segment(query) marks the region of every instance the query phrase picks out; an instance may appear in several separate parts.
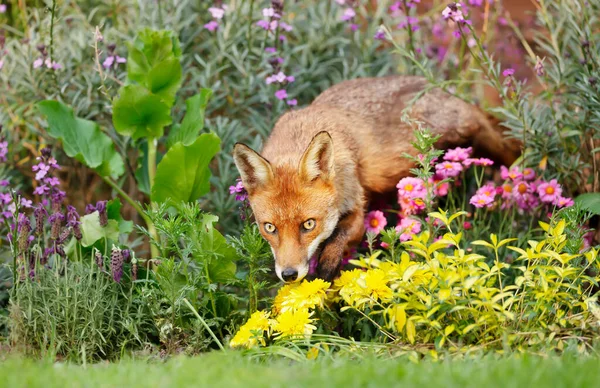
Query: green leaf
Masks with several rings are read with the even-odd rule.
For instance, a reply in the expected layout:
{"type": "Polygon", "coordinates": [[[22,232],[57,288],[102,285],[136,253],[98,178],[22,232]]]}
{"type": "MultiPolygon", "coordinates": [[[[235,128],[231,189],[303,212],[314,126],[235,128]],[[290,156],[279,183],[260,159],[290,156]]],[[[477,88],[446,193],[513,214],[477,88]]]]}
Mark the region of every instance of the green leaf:
{"type": "Polygon", "coordinates": [[[170,147],[178,142],[188,145],[195,141],[200,132],[204,127],[204,115],[207,104],[213,93],[211,89],[202,88],[200,93],[186,100],[186,114],[180,126],[175,126],[170,130],[167,142],[170,147]]]}
{"type": "Polygon", "coordinates": [[[576,203],[579,204],[580,208],[590,212],[596,215],[600,215],[600,193],[585,193],[587,194],[582,194],[578,196],[575,200],[576,203]]]}
{"type": "Polygon", "coordinates": [[[181,57],[181,51],[177,37],[173,35],[172,31],[164,30],[155,31],[150,29],[143,29],[133,43],[129,45],[129,53],[127,63],[128,78],[133,81],[144,83],[146,79],[148,72],[163,61],[175,58],[177,59],[181,57]]]}
{"type": "Polygon", "coordinates": [[[92,246],[96,242],[104,238],[117,241],[119,237],[118,221],[113,220],[108,220],[108,224],[103,228],[100,224],[98,211],[93,212],[80,218],[81,224],[82,238],[81,242],[84,247],[92,246]]]}
{"type": "Polygon", "coordinates": [[[170,108],[162,101],[160,97],[150,94],[150,92],[140,85],[128,85],[121,88],[119,97],[114,101],[113,110],[113,123],[117,132],[123,135],[130,136],[135,140],[143,137],[154,139],[162,136],[164,131],[165,126],[171,124],[170,108]]]}
{"type": "Polygon", "coordinates": [[[175,202],[193,202],[209,191],[210,187],[209,179],[211,175],[209,164],[213,157],[220,149],[220,139],[214,133],[206,133],[197,138],[195,142],[188,146],[178,143],[171,147],[158,165],[151,196],[152,202],[164,202],[170,199],[175,202]]]}
{"type": "Polygon", "coordinates": [[[181,66],[178,59],[173,58],[164,61],[152,68],[148,74],[145,86],[154,94],[162,98],[167,105],[171,106],[175,100],[175,96],[181,84],[182,72],[181,66]]]}
{"type": "Polygon", "coordinates": [[[211,256],[208,261],[208,271],[211,283],[225,283],[234,279],[236,272],[236,266],[235,261],[237,257],[236,250],[228,244],[224,236],[219,231],[214,228],[213,224],[217,222],[219,218],[211,214],[203,214],[200,237],[200,243],[203,252],[211,256]]]}
{"type": "Polygon", "coordinates": [[[133,221],[127,221],[122,217],[121,212],[122,205],[119,198],[116,198],[107,202],[107,216],[109,220],[113,220],[117,221],[118,225],[118,229],[119,233],[128,234],[133,231],[133,221]]]}
{"type": "Polygon", "coordinates": [[[111,139],[101,131],[99,126],[91,121],[75,117],[73,110],[69,107],[57,101],[45,100],[36,104],[42,114],[46,116],[48,127],[47,131],[50,136],[61,141],[65,152],[69,157],[73,157],[87,166],[95,170],[102,176],[109,176],[116,179],[124,173],[124,163],[121,157],[117,152],[111,139]]]}

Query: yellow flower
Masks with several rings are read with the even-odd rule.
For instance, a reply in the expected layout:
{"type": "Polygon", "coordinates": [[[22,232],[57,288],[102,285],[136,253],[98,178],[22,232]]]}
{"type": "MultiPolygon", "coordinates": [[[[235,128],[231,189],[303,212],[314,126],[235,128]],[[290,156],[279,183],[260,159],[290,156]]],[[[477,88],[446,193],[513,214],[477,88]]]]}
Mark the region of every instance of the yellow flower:
{"type": "Polygon", "coordinates": [[[372,298],[378,300],[385,301],[390,300],[393,296],[392,290],[387,286],[388,280],[384,271],[380,269],[373,269],[367,271],[365,278],[366,289],[366,293],[372,298]]]}
{"type": "Polygon", "coordinates": [[[279,312],[284,312],[288,310],[301,310],[318,306],[322,307],[324,299],[326,295],[326,291],[330,286],[332,284],[321,279],[316,279],[312,281],[304,281],[298,286],[292,289],[285,295],[281,299],[279,312]]]}
{"type": "Polygon", "coordinates": [[[310,318],[311,313],[306,309],[301,310],[288,310],[278,315],[276,319],[272,324],[273,330],[278,334],[284,337],[289,336],[310,335],[317,328],[312,323],[314,320],[310,318]]]}
{"type": "Polygon", "coordinates": [[[238,331],[234,337],[230,342],[230,347],[243,347],[250,348],[258,344],[259,340],[262,345],[264,345],[264,340],[262,337],[264,333],[269,327],[269,313],[265,311],[258,311],[253,313],[249,319],[238,331]]]}
{"type": "Polygon", "coordinates": [[[299,286],[299,283],[289,283],[280,288],[274,300],[273,305],[273,314],[279,314],[282,310],[282,304],[289,295],[291,291],[299,286]]]}
{"type": "Polygon", "coordinates": [[[341,288],[350,284],[351,284],[355,283],[358,278],[365,272],[359,269],[354,269],[350,271],[342,271],[340,277],[337,278],[334,282],[334,288],[341,288]]]}

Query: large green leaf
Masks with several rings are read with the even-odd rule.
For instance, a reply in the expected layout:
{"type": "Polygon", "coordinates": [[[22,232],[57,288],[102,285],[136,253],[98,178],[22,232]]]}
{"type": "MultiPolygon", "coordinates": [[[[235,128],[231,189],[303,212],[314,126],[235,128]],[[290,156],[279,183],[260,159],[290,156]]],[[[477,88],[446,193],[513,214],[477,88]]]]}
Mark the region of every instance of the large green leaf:
{"type": "Polygon", "coordinates": [[[151,196],[152,202],[164,202],[170,199],[175,202],[193,202],[209,191],[210,187],[209,181],[211,174],[209,167],[209,163],[220,148],[220,139],[214,133],[206,133],[197,138],[195,142],[188,146],[178,143],[171,147],[158,165],[151,196]]]}
{"type": "Polygon", "coordinates": [[[115,101],[113,107],[113,123],[118,133],[125,135],[130,136],[134,139],[138,139],[144,137],[152,139],[162,137],[165,126],[171,124],[170,108],[157,96],[152,94],[142,86],[138,85],[128,85],[120,89],[120,95],[115,101]]]}
{"type": "Polygon", "coordinates": [[[70,157],[75,158],[89,167],[94,169],[102,176],[109,176],[115,179],[124,174],[124,164],[122,158],[117,152],[111,139],[101,131],[99,126],[91,121],[75,117],[73,110],[69,107],[57,101],[45,100],[37,104],[38,108],[46,117],[48,124],[48,133],[51,137],[61,140],[65,153],[70,157]]]}
{"type": "Polygon", "coordinates": [[[590,212],[597,215],[600,215],[600,193],[587,193],[578,196],[575,200],[576,203],[580,205],[581,208],[590,212]]]}
{"type": "Polygon", "coordinates": [[[108,224],[103,227],[100,224],[98,211],[93,212],[80,218],[81,224],[82,238],[81,242],[84,247],[92,246],[96,242],[105,238],[114,241],[118,241],[119,235],[118,222],[112,219],[108,220],[108,224]]]}
{"type": "Polygon", "coordinates": [[[225,238],[219,231],[214,228],[214,224],[218,221],[218,217],[211,214],[204,214],[200,225],[201,231],[199,238],[201,247],[204,254],[210,255],[208,262],[208,271],[210,279],[212,283],[225,283],[234,279],[236,272],[236,250],[228,244],[225,238]]]}
{"type": "Polygon", "coordinates": [[[148,74],[145,86],[154,94],[162,98],[167,105],[172,105],[175,99],[175,96],[181,84],[182,72],[181,66],[178,59],[173,58],[164,61],[152,68],[148,74]]]}
{"type": "Polygon", "coordinates": [[[130,234],[133,230],[133,221],[127,221],[122,217],[121,212],[122,205],[119,198],[115,198],[107,202],[107,216],[109,220],[113,220],[117,221],[118,225],[118,229],[119,233],[126,234],[130,234]]]}
{"type": "Polygon", "coordinates": [[[188,145],[195,141],[200,132],[204,127],[204,115],[207,104],[213,93],[211,89],[203,88],[199,93],[186,100],[186,114],[182,121],[181,125],[172,127],[169,133],[168,140],[168,145],[171,146],[178,142],[188,145]]]}

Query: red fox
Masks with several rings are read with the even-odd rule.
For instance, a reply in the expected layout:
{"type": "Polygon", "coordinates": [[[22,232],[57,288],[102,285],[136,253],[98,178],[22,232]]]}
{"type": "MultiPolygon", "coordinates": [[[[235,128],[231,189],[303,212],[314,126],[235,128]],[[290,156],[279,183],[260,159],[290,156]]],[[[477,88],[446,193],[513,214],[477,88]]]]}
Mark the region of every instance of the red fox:
{"type": "Polygon", "coordinates": [[[234,160],[249,196],[249,202],[262,235],[270,244],[275,260],[276,275],[284,282],[300,281],[308,274],[311,256],[318,254],[317,276],[331,281],[339,272],[344,250],[350,245],[360,242],[364,233],[364,214],[370,194],[392,192],[401,178],[408,176],[412,163],[404,157],[403,153],[416,154],[411,145],[413,139],[411,126],[401,121],[401,112],[415,97],[419,97],[410,108],[410,117],[421,121],[434,132],[442,135],[436,146],[441,148],[469,145],[506,164],[511,164],[518,154],[513,145],[503,139],[500,130],[495,129],[479,109],[439,89],[433,89],[417,95],[428,86],[424,78],[409,76],[392,76],[379,78],[364,78],[342,82],[324,91],[308,107],[288,112],[279,118],[260,155],[244,144],[237,143],[234,148],[234,160]]]}

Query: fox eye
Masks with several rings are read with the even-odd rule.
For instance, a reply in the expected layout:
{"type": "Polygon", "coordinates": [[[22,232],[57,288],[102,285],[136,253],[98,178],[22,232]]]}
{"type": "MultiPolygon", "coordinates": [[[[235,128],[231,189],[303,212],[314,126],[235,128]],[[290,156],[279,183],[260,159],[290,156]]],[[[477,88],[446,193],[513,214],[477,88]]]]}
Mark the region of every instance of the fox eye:
{"type": "Polygon", "coordinates": [[[276,228],[273,224],[269,223],[265,223],[264,226],[265,231],[270,234],[275,233],[276,229],[276,228]]]}
{"type": "Polygon", "coordinates": [[[310,219],[306,221],[305,221],[302,226],[303,226],[304,230],[309,231],[313,229],[314,229],[315,225],[316,225],[316,221],[314,219],[310,219]]]}

